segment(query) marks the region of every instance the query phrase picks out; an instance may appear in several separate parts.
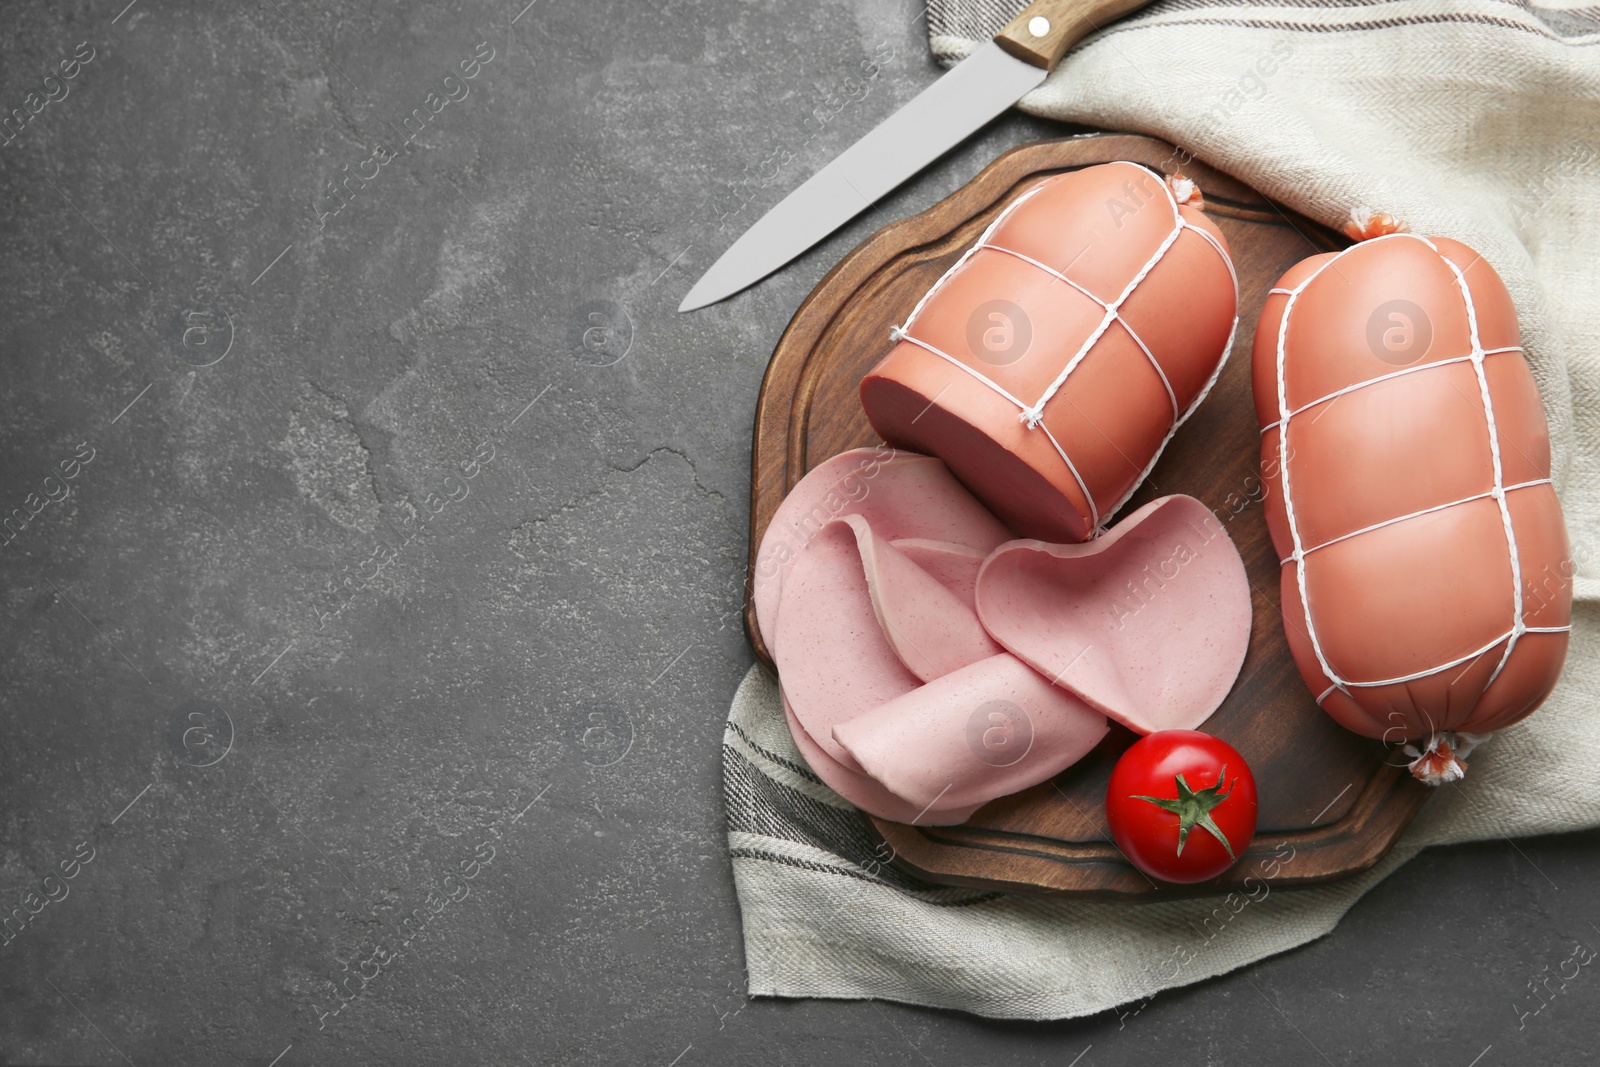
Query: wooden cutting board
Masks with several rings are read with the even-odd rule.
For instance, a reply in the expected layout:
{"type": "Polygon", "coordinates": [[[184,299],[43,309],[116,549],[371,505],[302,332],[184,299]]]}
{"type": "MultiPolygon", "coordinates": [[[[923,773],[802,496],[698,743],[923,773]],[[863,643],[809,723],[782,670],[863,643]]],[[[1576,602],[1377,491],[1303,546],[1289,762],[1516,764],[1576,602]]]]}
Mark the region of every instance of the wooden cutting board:
{"type": "MultiPolygon", "coordinates": [[[[1258,438],[1250,386],[1250,339],[1266,293],[1283,271],[1303,257],[1349,244],[1333,231],[1269,202],[1246,185],[1193,161],[1180,168],[1202,189],[1207,210],[1230,242],[1240,283],[1240,329],[1233,353],[1212,393],[1178,433],[1123,515],[1157,496],[1185,492],[1211,506],[1243,556],[1254,594],[1254,623],[1249,650],[1233,692],[1204,727],[1242,752],[1256,774],[1261,798],[1257,838],[1240,864],[1213,881],[1189,887],[1158,886],[1126,862],[1112,844],[1103,809],[1110,768],[1136,735],[1118,726],[1092,754],[1051,781],[988,804],[963,826],[917,827],[872,819],[901,868],[933,883],[1137,901],[1210,892],[1255,878],[1277,886],[1321,882],[1362,871],[1382,857],[1431,792],[1386,759],[1385,747],[1341,729],[1316,706],[1293,665],[1279,615],[1279,566],[1266,529],[1257,474],[1258,438]]],[[[1009,201],[1049,174],[1114,160],[1131,160],[1170,172],[1177,155],[1171,144],[1138,135],[1103,134],[1025,144],[1002,155],[963,188],[925,212],[882,228],[837,265],[800,306],[772,356],[757,405],[753,447],[751,568],[763,533],[781,499],[808,470],[843,450],[877,443],[857,397],[859,379],[889,351],[888,327],[904,320],[910,308],[1009,201]]],[[[746,628],[757,655],[771,668],[747,596],[746,628]]]]}

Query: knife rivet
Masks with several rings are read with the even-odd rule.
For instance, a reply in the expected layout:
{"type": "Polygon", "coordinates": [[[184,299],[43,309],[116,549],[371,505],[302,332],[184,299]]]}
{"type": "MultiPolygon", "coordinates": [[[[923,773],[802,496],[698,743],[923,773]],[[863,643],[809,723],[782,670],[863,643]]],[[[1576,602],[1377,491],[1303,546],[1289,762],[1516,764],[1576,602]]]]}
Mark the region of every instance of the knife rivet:
{"type": "Polygon", "coordinates": [[[1027,25],[1028,30],[1031,35],[1036,38],[1041,38],[1045,36],[1050,32],[1051,26],[1050,21],[1045,16],[1034,16],[1029,21],[1027,25]]]}

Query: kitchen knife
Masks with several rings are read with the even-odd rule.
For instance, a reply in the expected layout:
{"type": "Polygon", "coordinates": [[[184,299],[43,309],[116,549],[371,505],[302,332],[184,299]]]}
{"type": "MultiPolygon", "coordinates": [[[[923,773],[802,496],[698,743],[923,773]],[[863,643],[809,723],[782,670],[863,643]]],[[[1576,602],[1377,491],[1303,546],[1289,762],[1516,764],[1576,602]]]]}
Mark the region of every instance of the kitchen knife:
{"type": "Polygon", "coordinates": [[[815,244],[1037,87],[1072,45],[1100,26],[1144,5],[1149,0],[1036,0],[987,42],[797,188],[740,236],[692,287],[677,310],[689,311],[717,302],[754,284],[815,244]]]}

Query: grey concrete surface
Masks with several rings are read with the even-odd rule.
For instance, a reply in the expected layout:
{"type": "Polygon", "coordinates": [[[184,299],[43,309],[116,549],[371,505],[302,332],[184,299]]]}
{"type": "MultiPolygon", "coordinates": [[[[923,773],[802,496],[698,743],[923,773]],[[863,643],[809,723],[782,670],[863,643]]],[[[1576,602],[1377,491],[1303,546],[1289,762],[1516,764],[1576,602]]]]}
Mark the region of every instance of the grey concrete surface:
{"type": "Polygon", "coordinates": [[[831,264],[880,223],[934,203],[1009,144],[1064,129],[1010,115],[785,272],[732,301],[686,317],[673,310],[698,271],[786,189],[935,77],[914,2],[454,0],[438,3],[14,0],[0,8],[0,110],[27,119],[0,148],[0,514],[14,517],[0,555],[0,909],[18,915],[0,947],[0,1063],[152,1064],[1008,1064],[1583,1063],[1593,1059],[1600,980],[1591,969],[1533,1000],[1578,941],[1600,945],[1600,834],[1482,845],[1424,856],[1375,892],[1321,943],[1124,1013],[1053,1025],[1008,1025],[888,1004],[748,1001],[723,829],[718,745],[727,702],[751,658],[735,622],[746,536],[748,429],[765,359],[796,306],[831,264]]]}

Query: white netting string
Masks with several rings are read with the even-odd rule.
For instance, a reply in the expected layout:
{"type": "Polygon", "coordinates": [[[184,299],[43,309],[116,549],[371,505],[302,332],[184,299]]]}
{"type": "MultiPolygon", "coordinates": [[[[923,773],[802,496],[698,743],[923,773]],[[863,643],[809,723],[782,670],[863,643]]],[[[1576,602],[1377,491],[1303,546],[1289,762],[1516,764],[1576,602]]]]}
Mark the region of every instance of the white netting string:
{"type": "Polygon", "coordinates": [[[1317,698],[1318,705],[1335,691],[1403,684],[1443,672],[1476,659],[1505,641],[1506,648],[1484,688],[1498,677],[1523,633],[1566,633],[1571,627],[1528,627],[1524,621],[1520,555],[1507,499],[1508,492],[1550,483],[1549,477],[1506,486],[1499,446],[1499,432],[1483,360],[1489,355],[1522,351],[1518,346],[1486,350],[1481,345],[1475,303],[1462,271],[1429,240],[1412,234],[1392,233],[1354,245],[1333,256],[1292,289],[1274,288],[1269,292],[1288,296],[1279,324],[1276,353],[1279,420],[1262,428],[1263,433],[1279,427],[1278,462],[1285,514],[1293,550],[1279,565],[1294,564],[1308,638],[1321,670],[1331,683],[1317,698]],[[1480,648],[1448,662],[1399,677],[1359,682],[1341,677],[1329,663],[1317,634],[1307,588],[1305,556],[1348,539],[1408,520],[1486,498],[1496,500],[1507,542],[1513,588],[1511,628],[1480,648]],[[1379,522],[1306,548],[1294,510],[1288,466],[1290,422],[1297,415],[1353,391],[1396,378],[1404,374],[1462,362],[1471,362],[1478,385],[1489,437],[1493,477],[1492,487],[1487,491],[1379,522]],[[1449,267],[1466,306],[1471,351],[1466,355],[1405,368],[1339,389],[1290,411],[1285,374],[1287,334],[1294,306],[1302,293],[1327,269],[1354,249],[1381,240],[1414,239],[1426,244],[1449,267]]]}
{"type": "MultiPolygon", "coordinates": [[[[1425,508],[1375,523],[1303,549],[1300,558],[1322,549],[1372,531],[1459,505],[1495,497],[1495,491],[1491,490],[1425,508]]],[[[1515,484],[1504,488],[1505,493],[1536,486],[1553,484],[1549,477],[1515,484]]],[[[1293,556],[1280,559],[1280,566],[1293,560],[1293,556]]]]}
{"type": "Polygon", "coordinates": [[[1490,389],[1484,364],[1486,354],[1481,345],[1475,304],[1462,270],[1425,237],[1418,238],[1440,256],[1453,275],[1467,310],[1473,366],[1485,411],[1494,478],[1492,494],[1498,505],[1508,546],[1513,596],[1512,627],[1502,656],[1485,687],[1499,676],[1525,629],[1520,555],[1505,489],[1498,433],[1490,389]]]}
{"type": "Polygon", "coordinates": [[[1103,310],[1102,320],[1080,346],[1079,350],[1072,356],[1034,405],[1020,413],[1021,420],[1031,428],[1037,428],[1043,418],[1045,407],[1106,331],[1119,318],[1118,309],[1136,290],[1138,286],[1159,263],[1181,235],[1186,226],[1168,189],[1168,198],[1172,203],[1175,219],[1174,225],[1157,249],[1113,302],[1107,303],[1095,298],[1103,310]]]}
{"type": "MultiPolygon", "coordinates": [[[[1108,510],[1108,515],[1113,515],[1123,507],[1149,476],[1167,446],[1181,427],[1207,397],[1220,378],[1236,338],[1239,320],[1236,315],[1218,364],[1186,410],[1172,423],[1162,441],[1138,476],[1114,505],[1108,510]]],[[[1235,276],[1235,294],[1237,307],[1237,280],[1235,276]]],[[[1097,535],[1105,529],[1103,525],[1096,530],[1097,535]]]]}
{"type": "MultiPolygon", "coordinates": [[[[1472,361],[1475,357],[1471,353],[1429,363],[1419,363],[1332,391],[1291,411],[1289,417],[1300,414],[1316,406],[1333,401],[1344,395],[1369,386],[1389,381],[1415,372],[1452,364],[1472,361]]],[[[1520,345],[1483,351],[1484,356],[1524,351],[1520,345]]],[[[1262,427],[1259,433],[1263,434],[1283,424],[1283,419],[1262,427]]],[[[1285,293],[1287,290],[1272,290],[1277,293],[1285,293]]]]}
{"type": "Polygon", "coordinates": [[[1180,410],[1173,389],[1163,369],[1143,340],[1117,309],[1107,305],[1085,287],[1052,267],[1015,250],[995,244],[980,244],[980,247],[1010,255],[1035,267],[1081,293],[1111,312],[1114,319],[1136,343],[1144,354],[1161,381],[1171,403],[1174,419],[1180,416],[1180,410]]]}
{"type": "Polygon", "coordinates": [[[1109,303],[1059,271],[1021,252],[994,243],[991,239],[997,229],[1015,210],[1050,183],[1043,181],[1006,207],[978,238],[918,301],[903,324],[891,327],[890,340],[909,342],[958,367],[1018,408],[1020,421],[1028,428],[1043,431],[1077,485],[1091,513],[1090,527],[1099,530],[1102,516],[1113,514],[1126,502],[1148,474],[1173,435],[1214,386],[1231,351],[1238,327],[1236,316],[1217,368],[1186,410],[1180,411],[1175,393],[1166,374],[1143,339],[1120,314],[1120,309],[1186,230],[1197,234],[1213,247],[1230,272],[1237,306],[1238,280],[1233,264],[1215,237],[1183,219],[1176,197],[1161,176],[1138,164],[1120,160],[1116,165],[1135,167],[1145,176],[1154,177],[1166,196],[1173,213],[1173,227],[1157,249],[1118,296],[1109,303]],[[979,370],[911,333],[911,327],[929,300],[981,249],[1007,254],[1052,276],[1101,306],[1103,318],[1036,401],[1027,404],[979,370]],[[1140,475],[1114,506],[1102,512],[1077,468],[1050,428],[1043,423],[1045,408],[1113,323],[1118,323],[1142,351],[1164,387],[1174,412],[1167,434],[1140,475]]]}

